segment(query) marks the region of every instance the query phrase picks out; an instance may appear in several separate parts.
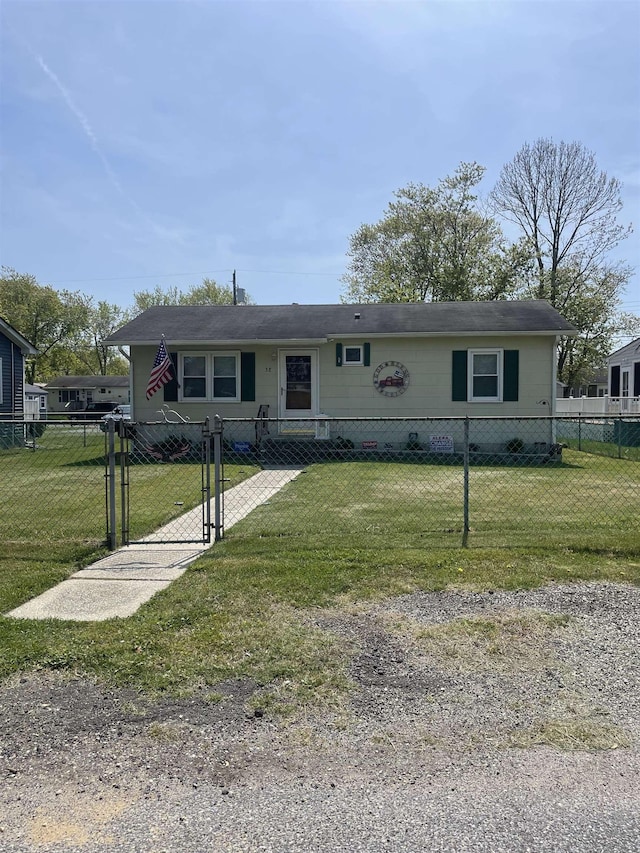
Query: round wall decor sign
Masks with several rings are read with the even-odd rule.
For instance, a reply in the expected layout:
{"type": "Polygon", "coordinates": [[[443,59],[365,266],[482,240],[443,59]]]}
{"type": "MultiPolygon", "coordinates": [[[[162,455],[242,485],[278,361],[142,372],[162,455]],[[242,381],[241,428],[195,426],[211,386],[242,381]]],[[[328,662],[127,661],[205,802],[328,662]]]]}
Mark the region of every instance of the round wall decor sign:
{"type": "Polygon", "coordinates": [[[379,365],[376,369],[373,376],[373,383],[378,392],[388,397],[396,397],[405,392],[409,384],[409,372],[405,366],[397,361],[386,361],[379,365]]]}

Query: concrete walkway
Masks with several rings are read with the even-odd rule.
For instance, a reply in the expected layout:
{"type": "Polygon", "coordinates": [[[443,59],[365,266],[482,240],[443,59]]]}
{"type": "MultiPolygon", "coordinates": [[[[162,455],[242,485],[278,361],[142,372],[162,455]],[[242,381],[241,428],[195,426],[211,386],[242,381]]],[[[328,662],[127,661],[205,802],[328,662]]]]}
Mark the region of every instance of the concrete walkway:
{"type": "MultiPolygon", "coordinates": [[[[157,531],[149,537],[151,543],[126,546],[74,574],[68,579],[35,598],[9,612],[7,616],[25,619],[55,619],[81,621],[100,621],[116,617],[128,617],[137,611],[139,607],[185,572],[189,565],[215,544],[171,543],[163,544],[163,540],[176,538],[187,529],[198,529],[201,524],[201,507],[197,507],[157,531]]],[[[227,530],[276,493],[300,474],[302,467],[265,469],[224,493],[225,525],[227,530]]],[[[213,521],[213,501],[211,511],[213,521]]]]}

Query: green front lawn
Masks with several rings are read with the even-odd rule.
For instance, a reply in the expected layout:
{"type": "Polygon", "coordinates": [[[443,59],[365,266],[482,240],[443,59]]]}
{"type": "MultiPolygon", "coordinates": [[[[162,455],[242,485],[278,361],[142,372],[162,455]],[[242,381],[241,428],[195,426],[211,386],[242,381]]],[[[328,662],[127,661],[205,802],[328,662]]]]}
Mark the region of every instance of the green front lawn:
{"type": "MultiPolygon", "coordinates": [[[[308,608],[351,606],[355,602],[415,591],[463,587],[478,589],[513,588],[583,579],[640,583],[639,480],[635,463],[566,452],[564,466],[556,468],[479,468],[471,471],[471,530],[468,549],[460,548],[462,470],[453,467],[375,463],[318,464],[312,467],[227,533],[227,538],[201,557],[182,577],[129,618],[94,624],[20,621],[0,617],[0,675],[43,667],[93,674],[108,681],[155,690],[214,692],[218,680],[247,676],[268,687],[277,701],[330,701],[346,687],[345,646],[332,636],[308,625],[308,608]]],[[[0,544],[0,613],[70,574],[82,555],[81,523],[75,546],[38,541],[0,544]]],[[[151,504],[159,496],[172,467],[151,466],[156,473],[146,484],[151,504]]],[[[43,502],[42,514],[55,521],[56,504],[43,502]]],[[[243,477],[249,472],[243,466],[233,476],[243,477]]]]}

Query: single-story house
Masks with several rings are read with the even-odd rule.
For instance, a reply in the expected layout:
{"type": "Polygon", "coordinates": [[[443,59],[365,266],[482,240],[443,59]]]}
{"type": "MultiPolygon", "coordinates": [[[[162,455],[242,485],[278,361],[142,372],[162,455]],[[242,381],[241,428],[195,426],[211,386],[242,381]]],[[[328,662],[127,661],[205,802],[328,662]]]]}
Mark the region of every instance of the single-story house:
{"type": "Polygon", "coordinates": [[[608,368],[608,392],[610,398],[640,398],[640,337],[613,352],[607,360],[608,368]]]}
{"type": "Polygon", "coordinates": [[[593,398],[606,396],[608,391],[609,373],[607,367],[594,370],[581,384],[574,386],[564,385],[562,397],[586,397],[593,398]]]}
{"type": "Polygon", "coordinates": [[[130,383],[129,376],[99,376],[94,375],[80,376],[65,375],[56,378],[46,383],[46,389],[49,393],[47,404],[49,413],[67,413],[85,410],[90,403],[113,403],[113,406],[130,403],[130,383]]]}
{"type": "MultiPolygon", "coordinates": [[[[196,421],[219,415],[225,418],[254,418],[259,412],[281,420],[278,431],[317,434],[320,419],[353,417],[392,418],[483,416],[547,416],[554,413],[556,392],[556,354],[558,337],[577,332],[546,300],[340,305],[228,306],[156,306],[147,310],[104,340],[106,344],[130,346],[132,386],[132,418],[137,421],[158,421],[167,405],[181,417],[196,421]],[[147,400],[146,390],[159,345],[163,337],[174,368],[174,377],[147,400]]],[[[539,441],[552,441],[547,424],[539,441]]]]}
{"type": "Polygon", "coordinates": [[[0,415],[14,415],[21,419],[24,410],[25,358],[38,354],[36,348],[4,319],[0,317],[0,415]]]}

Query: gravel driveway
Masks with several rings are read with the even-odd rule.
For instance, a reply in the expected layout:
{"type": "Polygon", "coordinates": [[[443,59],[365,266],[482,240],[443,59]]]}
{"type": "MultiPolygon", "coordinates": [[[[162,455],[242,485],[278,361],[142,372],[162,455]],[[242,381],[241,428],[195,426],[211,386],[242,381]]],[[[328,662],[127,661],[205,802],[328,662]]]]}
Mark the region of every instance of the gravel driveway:
{"type": "Polygon", "coordinates": [[[636,852],[640,835],[640,588],[606,583],[557,586],[531,591],[417,593],[377,603],[306,614],[305,618],[343,638],[351,658],[352,691],[342,704],[325,713],[284,722],[246,709],[257,685],[245,682],[219,684],[222,702],[200,698],[154,701],[133,691],[108,689],[91,681],[47,673],[17,677],[0,686],[1,751],[0,842],[1,851],[198,851],[304,853],[339,851],[568,851],[636,852]]]}

